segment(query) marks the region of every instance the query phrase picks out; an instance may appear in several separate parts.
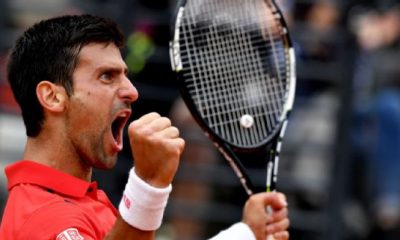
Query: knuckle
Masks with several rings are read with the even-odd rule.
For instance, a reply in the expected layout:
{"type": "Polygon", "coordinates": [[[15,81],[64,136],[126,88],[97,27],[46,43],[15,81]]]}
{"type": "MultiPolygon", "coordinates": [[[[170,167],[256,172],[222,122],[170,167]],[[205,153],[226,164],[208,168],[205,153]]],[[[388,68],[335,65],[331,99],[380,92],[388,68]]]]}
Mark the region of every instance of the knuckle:
{"type": "Polygon", "coordinates": [[[180,132],[178,128],[174,126],[171,126],[171,130],[175,132],[175,134],[176,132],[179,137],[180,132]]]}
{"type": "Polygon", "coordinates": [[[150,112],[148,115],[152,117],[159,118],[160,116],[160,114],[156,112],[150,112]]]}
{"type": "Polygon", "coordinates": [[[180,138],[181,140],[180,146],[181,152],[183,151],[186,145],[186,143],[184,139],[180,138]]]}
{"type": "Polygon", "coordinates": [[[161,117],[160,119],[166,123],[167,125],[171,125],[172,124],[171,121],[168,117],[161,117]]]}
{"type": "Polygon", "coordinates": [[[129,132],[132,132],[138,127],[139,123],[138,125],[138,120],[134,120],[136,121],[133,121],[129,124],[128,129],[129,132]]]}
{"type": "Polygon", "coordinates": [[[288,228],[290,225],[290,221],[287,217],[285,220],[285,228],[288,228]]]}
{"type": "Polygon", "coordinates": [[[146,127],[148,126],[144,127],[139,129],[137,129],[137,135],[141,136],[145,138],[148,138],[153,135],[154,131],[151,127],[146,127]]]}

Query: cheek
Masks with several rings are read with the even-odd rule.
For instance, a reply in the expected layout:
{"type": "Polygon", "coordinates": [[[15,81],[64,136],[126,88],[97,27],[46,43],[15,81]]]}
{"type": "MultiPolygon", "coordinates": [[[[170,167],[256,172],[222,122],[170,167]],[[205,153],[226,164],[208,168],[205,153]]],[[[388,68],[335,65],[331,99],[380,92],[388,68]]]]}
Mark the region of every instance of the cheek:
{"type": "Polygon", "coordinates": [[[102,132],[106,129],[111,127],[112,109],[113,109],[112,104],[109,100],[110,100],[109,92],[105,91],[105,89],[92,87],[92,89],[88,89],[77,91],[71,98],[69,112],[70,115],[69,118],[74,121],[74,126],[81,131],[97,131],[102,132]]]}
{"type": "Polygon", "coordinates": [[[67,133],[70,140],[76,148],[77,148],[81,155],[90,155],[96,152],[100,152],[101,149],[104,143],[104,139],[107,132],[107,126],[106,122],[100,115],[93,112],[88,112],[86,107],[80,105],[69,112],[69,116],[67,126],[67,133]]]}
{"type": "MultiPolygon", "coordinates": [[[[74,98],[74,99],[69,106],[68,113],[68,124],[72,131],[74,131],[78,134],[85,135],[92,131],[96,128],[100,127],[105,124],[101,119],[100,109],[102,104],[100,103],[94,104],[89,101],[85,99],[78,98],[74,98]]],[[[89,96],[92,93],[87,92],[89,96]]]]}

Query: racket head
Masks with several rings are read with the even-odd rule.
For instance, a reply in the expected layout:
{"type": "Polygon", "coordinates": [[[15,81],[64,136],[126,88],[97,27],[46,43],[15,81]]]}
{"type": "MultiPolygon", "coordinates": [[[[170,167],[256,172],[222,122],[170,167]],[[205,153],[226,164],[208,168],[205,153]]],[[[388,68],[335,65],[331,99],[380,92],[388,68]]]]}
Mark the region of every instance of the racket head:
{"type": "Polygon", "coordinates": [[[178,2],[173,38],[170,44],[172,69],[176,72],[181,90],[181,94],[193,116],[211,138],[240,150],[249,150],[263,147],[279,134],[282,124],[290,112],[294,101],[295,81],[295,66],[294,53],[286,24],[282,15],[274,2],[257,0],[197,0],[178,2]]]}

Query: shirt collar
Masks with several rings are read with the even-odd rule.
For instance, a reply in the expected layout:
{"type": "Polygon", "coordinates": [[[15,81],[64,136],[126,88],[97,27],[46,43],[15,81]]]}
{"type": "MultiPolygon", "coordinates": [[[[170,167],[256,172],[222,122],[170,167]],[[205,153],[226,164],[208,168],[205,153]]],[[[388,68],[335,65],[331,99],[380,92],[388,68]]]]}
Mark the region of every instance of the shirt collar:
{"type": "Polygon", "coordinates": [[[55,192],[70,196],[79,198],[83,197],[88,193],[93,194],[97,192],[97,182],[90,183],[55,169],[32,161],[24,160],[10,165],[5,168],[5,173],[8,179],[8,190],[10,191],[14,186],[25,183],[37,185],[51,190],[55,192]]]}

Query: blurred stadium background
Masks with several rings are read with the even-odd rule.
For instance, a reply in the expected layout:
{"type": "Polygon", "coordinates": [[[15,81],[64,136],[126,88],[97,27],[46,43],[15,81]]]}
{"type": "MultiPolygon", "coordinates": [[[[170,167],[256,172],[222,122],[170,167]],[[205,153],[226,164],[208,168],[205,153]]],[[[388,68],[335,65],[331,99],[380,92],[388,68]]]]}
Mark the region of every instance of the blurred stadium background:
{"type": "MultiPolygon", "coordinates": [[[[395,194],[390,203],[374,189],[374,162],[370,160],[369,150],[375,149],[377,135],[376,116],[367,108],[381,89],[390,89],[397,93],[400,80],[400,16],[399,0],[277,0],[286,16],[296,48],[298,83],[295,106],[284,141],[280,168],[278,189],[288,195],[291,224],[291,240],[339,240],[400,239],[400,197],[395,194]]],[[[175,2],[168,0],[0,0],[0,214],[7,197],[5,177],[3,171],[4,166],[21,158],[25,137],[24,129],[19,110],[11,94],[6,77],[6,60],[8,51],[19,34],[28,26],[39,20],[58,15],[80,13],[90,13],[112,18],[120,25],[127,37],[127,47],[122,52],[130,70],[130,77],[140,94],[140,100],[133,105],[134,112],[132,119],[151,111],[156,111],[171,118],[180,129],[187,145],[174,185],[174,190],[166,212],[165,223],[158,233],[158,239],[196,240],[206,239],[241,218],[241,211],[246,196],[234,174],[191,118],[181,101],[170,67],[168,51],[169,33],[175,2]]],[[[125,147],[113,172],[95,171],[95,178],[110,197],[114,204],[118,204],[132,160],[129,148],[125,147]]],[[[395,155],[389,165],[394,171],[400,160],[400,155],[395,155]]],[[[252,173],[264,182],[264,171],[255,169],[252,173]]],[[[400,178],[387,176],[400,191],[400,178]]],[[[398,166],[394,175],[400,175],[398,166]]],[[[384,147],[377,151],[386,151],[384,147]]],[[[398,134],[390,128],[393,134],[398,134]]]]}

